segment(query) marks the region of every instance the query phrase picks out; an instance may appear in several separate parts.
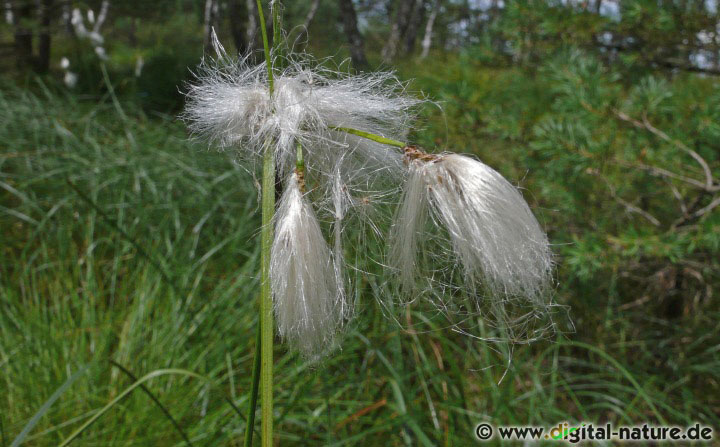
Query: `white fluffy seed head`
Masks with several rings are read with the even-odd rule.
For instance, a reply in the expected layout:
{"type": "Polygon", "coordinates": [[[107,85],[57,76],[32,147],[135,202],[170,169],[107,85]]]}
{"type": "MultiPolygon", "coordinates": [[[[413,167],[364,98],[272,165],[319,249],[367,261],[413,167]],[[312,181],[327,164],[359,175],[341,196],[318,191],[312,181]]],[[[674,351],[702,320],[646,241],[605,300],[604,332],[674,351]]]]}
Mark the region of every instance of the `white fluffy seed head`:
{"type": "Polygon", "coordinates": [[[275,236],[271,253],[270,274],[276,320],[280,335],[307,358],[317,358],[331,349],[336,335],[349,311],[339,272],[335,267],[333,253],[323,237],[322,231],[311,206],[301,192],[297,174],[292,173],[287,181],[276,215],[275,236]]]}
{"type": "Polygon", "coordinates": [[[399,269],[401,282],[406,289],[414,286],[418,276],[417,257],[420,235],[427,214],[447,231],[455,255],[462,265],[466,286],[471,288],[482,287],[498,298],[520,297],[539,304],[543,303],[550,282],[553,263],[548,239],[517,189],[492,168],[470,157],[454,154],[442,154],[432,161],[413,160],[409,162],[409,175],[402,204],[394,223],[391,253],[392,263],[399,269]],[[427,206],[431,212],[424,213],[427,206]]]}
{"type": "Polygon", "coordinates": [[[405,184],[402,200],[392,227],[390,237],[390,264],[397,269],[399,284],[402,291],[410,293],[416,288],[419,271],[417,258],[419,246],[419,238],[422,238],[427,216],[427,185],[424,177],[421,173],[424,166],[422,161],[413,161],[410,165],[410,171],[405,184]]]}
{"type": "Polygon", "coordinates": [[[404,139],[415,109],[421,101],[405,94],[405,86],[391,73],[379,73],[351,75],[326,69],[310,61],[285,60],[286,69],[274,74],[274,95],[270,95],[265,64],[251,65],[247,58],[237,59],[228,56],[218,41],[213,38],[218,56],[215,60],[203,62],[196,74],[196,81],[188,86],[186,107],[183,116],[193,133],[206,138],[220,147],[237,146],[243,155],[255,160],[261,154],[268,139],[274,140],[277,160],[283,172],[288,173],[294,164],[296,142],[300,142],[307,152],[305,161],[311,166],[331,161],[351,150],[359,151],[362,156],[372,158],[381,157],[388,149],[368,140],[356,137],[347,138],[345,133],[333,131],[333,127],[349,127],[396,139],[404,139]]]}

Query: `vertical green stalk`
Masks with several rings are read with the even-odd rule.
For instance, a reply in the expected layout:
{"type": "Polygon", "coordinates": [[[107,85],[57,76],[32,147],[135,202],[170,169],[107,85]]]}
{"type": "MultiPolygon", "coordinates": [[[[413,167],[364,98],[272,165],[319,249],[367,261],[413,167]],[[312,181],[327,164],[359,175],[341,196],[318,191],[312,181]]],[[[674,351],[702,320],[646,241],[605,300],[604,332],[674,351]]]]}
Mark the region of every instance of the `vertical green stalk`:
{"type": "Polygon", "coordinates": [[[260,305],[261,353],[261,381],[262,447],[272,447],[273,425],[273,349],[274,333],[273,310],[270,279],[270,255],[274,234],[272,218],[275,210],[275,176],[274,155],[272,146],[268,144],[265,149],[262,177],[262,217],[261,250],[262,254],[261,267],[261,301],[260,305]]]}
{"type": "MultiPolygon", "coordinates": [[[[267,69],[268,83],[271,96],[274,89],[273,75],[272,56],[270,50],[269,42],[266,27],[263,9],[261,0],[256,0],[257,5],[264,51],[267,69]]],[[[275,42],[274,45],[278,45],[275,42]]],[[[274,27],[276,25],[274,22],[274,27]]]]}
{"type": "MultiPolygon", "coordinates": [[[[262,201],[261,205],[262,217],[261,246],[261,277],[260,318],[261,344],[260,348],[261,400],[262,427],[261,432],[263,447],[273,447],[273,352],[274,330],[272,296],[270,280],[270,264],[271,248],[274,236],[274,231],[272,222],[275,209],[275,166],[272,140],[268,140],[265,149],[262,172],[262,201]]],[[[270,97],[274,92],[273,68],[264,15],[261,0],[256,0],[257,4],[267,69],[268,82],[270,97]]],[[[274,18],[273,23],[274,27],[279,27],[277,22],[274,18]]]]}
{"type": "Polygon", "coordinates": [[[297,142],[297,157],[296,166],[297,170],[304,172],[304,162],[303,155],[302,146],[300,142],[297,142]]]}
{"type": "Polygon", "coordinates": [[[244,447],[251,447],[254,430],[254,426],[257,402],[258,397],[261,360],[261,351],[262,327],[259,320],[257,330],[255,352],[253,362],[252,380],[251,391],[251,396],[248,404],[246,422],[247,420],[244,438],[244,447]]]}
{"type": "MultiPolygon", "coordinates": [[[[282,38],[282,6],[279,0],[275,0],[277,1],[271,2],[271,12],[273,24],[273,43],[272,41],[273,56],[282,58],[284,48],[281,44],[282,38]]],[[[283,62],[281,61],[275,61],[278,62],[283,62]]]]}

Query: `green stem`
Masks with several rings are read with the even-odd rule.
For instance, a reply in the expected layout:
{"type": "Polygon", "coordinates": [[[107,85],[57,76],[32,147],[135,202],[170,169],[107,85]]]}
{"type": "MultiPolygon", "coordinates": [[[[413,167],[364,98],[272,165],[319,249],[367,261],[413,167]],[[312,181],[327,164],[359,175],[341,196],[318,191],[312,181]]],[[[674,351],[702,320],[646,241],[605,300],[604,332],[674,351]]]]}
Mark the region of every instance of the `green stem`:
{"type": "MultiPolygon", "coordinates": [[[[274,236],[273,217],[275,210],[275,165],[272,141],[268,139],[263,157],[262,192],[261,273],[260,319],[261,341],[260,345],[261,389],[262,403],[261,407],[262,423],[261,437],[263,447],[273,447],[273,353],[274,331],[272,294],[270,280],[270,265],[271,249],[274,236]]],[[[261,0],[256,0],[257,4],[264,49],[270,97],[274,92],[274,84],[272,58],[261,0]]],[[[273,15],[273,25],[275,29],[279,29],[279,16],[273,15]]],[[[275,47],[280,42],[274,42],[275,47]]]]}
{"type": "Polygon", "coordinates": [[[304,162],[303,155],[302,146],[300,142],[297,142],[297,149],[296,168],[301,171],[304,171],[304,162]]]}
{"type": "Polygon", "coordinates": [[[273,52],[275,56],[280,56],[280,59],[282,59],[282,55],[283,47],[281,46],[282,36],[282,7],[279,0],[275,0],[277,1],[271,3],[271,12],[273,23],[273,42],[272,46],[273,52]]]}
{"type": "Polygon", "coordinates": [[[244,447],[251,447],[252,445],[253,432],[256,410],[258,395],[261,364],[260,357],[261,359],[262,325],[258,322],[257,334],[252,374],[251,395],[248,405],[247,414],[247,420],[244,441],[244,447]]]}
{"type": "Polygon", "coordinates": [[[59,447],[65,447],[68,445],[81,434],[98,419],[115,405],[122,400],[136,389],[152,378],[164,375],[181,375],[206,380],[204,377],[190,371],[178,369],[161,369],[152,372],[142,377],[127,388],[102,408],[99,410],[59,445],[59,447]]]}
{"type": "Polygon", "coordinates": [[[257,5],[262,37],[267,70],[268,82],[270,93],[272,95],[274,88],[272,60],[267,32],[262,4],[261,0],[256,0],[257,5]]]}
{"type": "Polygon", "coordinates": [[[391,139],[367,132],[360,130],[351,128],[335,126],[330,128],[333,130],[347,133],[362,137],[379,143],[393,146],[403,148],[407,146],[407,143],[396,140],[391,139]]]}
{"type": "MultiPolygon", "coordinates": [[[[188,446],[193,447],[192,443],[179,424],[172,416],[170,412],[150,390],[143,384],[140,388],[159,408],[165,416],[173,425],[188,446]]],[[[135,383],[138,379],[130,370],[112,359],[109,362],[114,366],[121,370],[125,374],[135,383]]]]}
{"type": "Polygon", "coordinates": [[[114,106],[118,114],[123,121],[127,121],[127,116],[121,106],[118,100],[111,82],[106,68],[105,64],[101,62],[100,66],[103,77],[105,83],[112,100],[114,106]]]}
{"type": "Polygon", "coordinates": [[[274,234],[272,220],[275,208],[275,171],[274,154],[272,148],[269,143],[265,149],[262,178],[262,216],[261,249],[262,254],[261,267],[261,300],[260,311],[261,345],[262,419],[262,447],[272,447],[273,425],[273,349],[274,333],[273,310],[270,279],[270,255],[274,234]]]}

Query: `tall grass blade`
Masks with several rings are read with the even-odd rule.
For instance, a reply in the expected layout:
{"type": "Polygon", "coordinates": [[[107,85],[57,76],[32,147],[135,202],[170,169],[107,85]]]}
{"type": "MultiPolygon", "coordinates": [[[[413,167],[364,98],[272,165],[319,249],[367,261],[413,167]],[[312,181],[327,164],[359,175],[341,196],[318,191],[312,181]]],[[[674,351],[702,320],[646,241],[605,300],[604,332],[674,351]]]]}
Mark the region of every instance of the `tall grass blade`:
{"type": "MultiPolygon", "coordinates": [[[[188,436],[184,432],[177,421],[172,416],[169,411],[149,389],[144,385],[140,385],[141,390],[147,394],[160,409],[163,413],[170,421],[186,443],[188,445],[192,447],[193,445],[188,436]]],[[[121,370],[125,374],[134,382],[138,381],[137,377],[133,373],[123,366],[113,360],[109,360],[111,364],[121,370]]]]}
{"type": "Polygon", "coordinates": [[[251,396],[248,404],[247,419],[244,441],[244,447],[251,447],[252,445],[253,431],[258,395],[260,377],[262,332],[261,323],[258,322],[255,351],[253,365],[251,392],[251,396]]]}
{"type": "Polygon", "coordinates": [[[115,405],[121,401],[135,390],[146,382],[153,378],[165,375],[182,375],[200,379],[206,381],[205,377],[190,371],[178,369],[159,369],[144,376],[127,388],[115,398],[97,412],[80,427],[75,431],[64,441],[58,447],[65,447],[78,437],[90,426],[115,405]]]}
{"type": "Polygon", "coordinates": [[[138,254],[144,258],[154,267],[155,267],[167,284],[179,295],[180,289],[170,276],[160,264],[160,263],[147,253],[139,243],[120,227],[113,220],[104,210],[70,180],[66,178],[66,182],[80,198],[93,208],[103,219],[101,221],[115,230],[137,250],[138,254]]]}
{"type": "Polygon", "coordinates": [[[68,378],[47,400],[28,422],[17,437],[13,441],[9,447],[16,447],[20,446],[30,432],[39,421],[47,412],[50,408],[65,391],[82,375],[86,372],[88,366],[84,366],[68,378]]]}

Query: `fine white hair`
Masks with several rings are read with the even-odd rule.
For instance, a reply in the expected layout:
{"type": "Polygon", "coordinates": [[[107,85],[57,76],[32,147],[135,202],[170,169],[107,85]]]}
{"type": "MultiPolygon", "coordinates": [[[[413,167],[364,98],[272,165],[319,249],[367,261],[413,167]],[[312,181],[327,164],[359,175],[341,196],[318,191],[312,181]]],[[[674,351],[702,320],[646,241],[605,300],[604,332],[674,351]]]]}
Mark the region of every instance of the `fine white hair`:
{"type": "Polygon", "coordinates": [[[468,156],[448,153],[430,155],[408,145],[402,151],[357,135],[362,132],[404,142],[420,100],[405,93],[405,86],[391,72],[353,75],[325,69],[308,59],[283,59],[286,68],[273,72],[272,86],[265,64],[254,65],[246,58],[229,57],[213,33],[217,58],[203,61],[196,74],[196,80],[187,86],[184,117],[191,131],[221,148],[236,147],[242,159],[256,164],[268,150],[273,151],[276,174],[286,182],[275,216],[275,237],[271,248],[270,279],[278,330],[282,338],[308,358],[317,359],[333,349],[338,332],[354,310],[346,288],[349,269],[360,273],[362,266],[344,262],[345,250],[382,260],[385,254],[372,251],[386,248],[383,221],[395,208],[400,184],[404,183],[402,199],[394,215],[389,241],[389,263],[404,295],[419,299],[420,305],[432,305],[449,318],[453,330],[470,335],[475,316],[498,323],[492,339],[519,340],[521,336],[537,339],[544,330],[542,316],[549,316],[553,261],[547,238],[518,189],[490,167],[468,156]],[[343,245],[345,229],[353,223],[381,243],[365,243],[360,236],[351,244],[343,245]],[[326,242],[318,217],[323,221],[333,243],[326,242]],[[303,191],[306,176],[314,188],[308,194],[303,191]]]}
{"type": "Polygon", "coordinates": [[[323,237],[322,231],[311,206],[302,193],[298,173],[292,173],[287,180],[276,214],[275,236],[271,251],[270,275],[275,314],[280,335],[307,358],[317,358],[332,348],[334,339],[346,315],[350,310],[345,298],[341,275],[334,265],[336,261],[330,248],[323,237]]]}
{"type": "Polygon", "coordinates": [[[467,156],[449,153],[435,156],[430,160],[409,160],[409,173],[402,202],[392,229],[390,263],[397,267],[401,285],[408,291],[416,285],[419,272],[417,257],[421,232],[428,216],[447,231],[455,255],[461,264],[467,288],[481,287],[496,298],[525,298],[532,302],[542,303],[550,283],[553,261],[547,238],[519,191],[496,171],[479,161],[467,156]]]}
{"type": "Polygon", "coordinates": [[[268,141],[272,141],[280,171],[287,174],[294,165],[296,143],[301,143],[306,152],[306,162],[311,166],[335,160],[351,149],[361,156],[373,159],[386,156],[387,148],[363,138],[347,137],[345,133],[334,131],[338,127],[347,127],[395,139],[403,139],[414,115],[413,110],[420,100],[405,94],[405,86],[391,73],[379,73],[352,75],[325,69],[310,61],[286,60],[287,68],[273,75],[274,94],[270,95],[268,77],[265,64],[251,65],[247,57],[239,59],[228,56],[220,43],[212,37],[218,58],[203,62],[196,74],[196,81],[188,86],[186,107],[183,116],[193,133],[207,138],[219,147],[239,146],[242,154],[255,160],[262,153],[268,141]]]}

